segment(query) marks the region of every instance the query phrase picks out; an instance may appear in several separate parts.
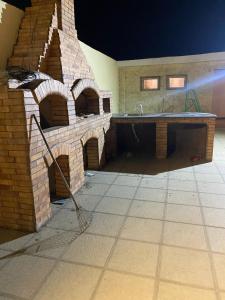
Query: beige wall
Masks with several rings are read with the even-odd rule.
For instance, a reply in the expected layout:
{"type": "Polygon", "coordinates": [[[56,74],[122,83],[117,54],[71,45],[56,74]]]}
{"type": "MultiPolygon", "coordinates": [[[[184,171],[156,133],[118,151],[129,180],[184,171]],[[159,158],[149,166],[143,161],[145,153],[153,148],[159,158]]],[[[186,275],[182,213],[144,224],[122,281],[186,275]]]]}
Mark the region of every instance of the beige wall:
{"type": "Polygon", "coordinates": [[[7,59],[11,56],[13,48],[14,43],[15,44],[19,27],[21,19],[23,15],[23,11],[20,10],[0,0],[0,40],[1,44],[0,49],[0,70],[5,70],[7,62],[7,59]]]}
{"type": "MultiPolygon", "coordinates": [[[[139,60],[118,62],[119,67],[120,89],[120,103],[119,108],[120,112],[135,112],[137,103],[142,103],[144,108],[144,113],[159,112],[165,111],[170,112],[179,112],[184,111],[185,95],[184,90],[176,94],[174,93],[176,92],[166,89],[166,75],[187,74],[189,84],[201,81],[208,78],[213,78],[214,70],[218,68],[221,69],[225,69],[225,54],[224,52],[218,53],[179,57],[139,60]],[[140,76],[161,76],[161,89],[158,91],[140,91],[140,76]]],[[[212,104],[213,82],[209,82],[195,88],[203,111],[206,112],[210,112],[212,104]]]]}
{"type": "Polygon", "coordinates": [[[109,57],[81,42],[80,43],[81,47],[86,57],[88,62],[92,69],[97,83],[102,90],[108,90],[112,92],[113,94],[113,112],[115,113],[119,111],[119,75],[117,61],[116,61],[109,57]]]}

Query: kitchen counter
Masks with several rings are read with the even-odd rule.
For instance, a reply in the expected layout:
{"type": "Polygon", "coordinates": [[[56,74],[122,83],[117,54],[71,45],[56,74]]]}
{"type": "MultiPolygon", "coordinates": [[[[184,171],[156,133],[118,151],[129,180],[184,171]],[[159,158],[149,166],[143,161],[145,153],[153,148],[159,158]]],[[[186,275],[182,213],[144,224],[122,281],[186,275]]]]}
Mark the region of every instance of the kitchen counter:
{"type": "Polygon", "coordinates": [[[146,114],[141,115],[139,114],[113,114],[112,117],[114,119],[126,119],[124,118],[133,119],[131,118],[140,119],[144,118],[153,119],[167,119],[176,118],[174,119],[181,118],[216,118],[216,115],[209,113],[188,112],[183,112],[181,113],[164,113],[146,114]]]}
{"type": "MultiPolygon", "coordinates": [[[[169,126],[178,124],[178,126],[184,125],[186,128],[190,128],[190,130],[195,130],[199,125],[206,127],[206,136],[204,137],[206,141],[205,146],[205,159],[211,162],[213,153],[213,146],[215,131],[215,127],[216,115],[209,113],[187,112],[183,112],[181,113],[165,113],[145,114],[141,115],[137,114],[113,114],[111,119],[111,123],[115,128],[120,125],[125,124],[155,124],[156,138],[156,157],[159,159],[163,159],[167,158],[168,138],[169,126]]],[[[204,140],[202,136],[202,141],[204,140]]]]}

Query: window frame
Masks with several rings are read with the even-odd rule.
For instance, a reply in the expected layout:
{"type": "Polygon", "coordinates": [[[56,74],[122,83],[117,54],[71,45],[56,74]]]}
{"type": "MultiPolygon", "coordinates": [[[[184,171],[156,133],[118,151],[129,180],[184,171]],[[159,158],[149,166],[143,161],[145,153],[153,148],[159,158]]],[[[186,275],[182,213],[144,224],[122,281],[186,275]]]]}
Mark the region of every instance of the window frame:
{"type": "Polygon", "coordinates": [[[140,90],[143,91],[156,91],[160,90],[161,86],[161,77],[159,76],[143,76],[141,77],[140,78],[140,90]],[[158,87],[157,88],[149,89],[144,88],[144,81],[148,79],[157,79],[158,83],[158,87]]]}
{"type": "Polygon", "coordinates": [[[187,86],[187,82],[188,76],[185,74],[178,74],[174,75],[167,75],[166,78],[166,89],[169,90],[185,90],[187,86]],[[171,78],[184,78],[184,87],[170,87],[170,81],[169,79],[171,78]]]}

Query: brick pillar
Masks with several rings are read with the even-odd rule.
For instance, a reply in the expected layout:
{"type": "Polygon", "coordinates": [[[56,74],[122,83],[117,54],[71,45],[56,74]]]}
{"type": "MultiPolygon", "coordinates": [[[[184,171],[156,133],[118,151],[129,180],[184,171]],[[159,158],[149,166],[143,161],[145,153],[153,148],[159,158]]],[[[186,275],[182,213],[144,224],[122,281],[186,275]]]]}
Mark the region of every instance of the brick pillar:
{"type": "Polygon", "coordinates": [[[206,151],[206,160],[212,161],[213,151],[213,147],[215,131],[215,119],[211,119],[208,121],[207,128],[207,134],[206,151]]]}
{"type": "Polygon", "coordinates": [[[160,121],[156,122],[156,155],[157,159],[165,159],[167,156],[167,123],[163,121],[160,121]]]}
{"type": "Polygon", "coordinates": [[[27,132],[24,105],[23,92],[19,90],[15,90],[9,89],[5,86],[1,86],[0,89],[0,169],[0,227],[26,231],[34,231],[35,229],[34,204],[30,171],[29,148],[30,147],[27,132]]]}

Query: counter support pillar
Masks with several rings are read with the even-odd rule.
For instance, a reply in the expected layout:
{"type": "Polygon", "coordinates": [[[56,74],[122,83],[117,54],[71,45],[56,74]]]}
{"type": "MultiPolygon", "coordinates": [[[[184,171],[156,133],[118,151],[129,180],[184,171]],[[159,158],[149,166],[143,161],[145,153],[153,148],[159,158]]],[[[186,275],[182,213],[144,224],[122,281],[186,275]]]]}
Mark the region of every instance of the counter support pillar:
{"type": "Polygon", "coordinates": [[[157,123],[156,121],[156,158],[159,159],[166,159],[167,157],[167,122],[162,121],[158,121],[157,123]]]}
{"type": "Polygon", "coordinates": [[[213,156],[213,146],[214,142],[215,128],[215,119],[210,119],[207,124],[207,134],[206,151],[206,160],[211,161],[213,156]]]}

